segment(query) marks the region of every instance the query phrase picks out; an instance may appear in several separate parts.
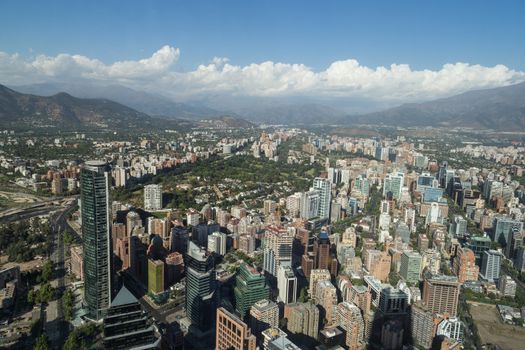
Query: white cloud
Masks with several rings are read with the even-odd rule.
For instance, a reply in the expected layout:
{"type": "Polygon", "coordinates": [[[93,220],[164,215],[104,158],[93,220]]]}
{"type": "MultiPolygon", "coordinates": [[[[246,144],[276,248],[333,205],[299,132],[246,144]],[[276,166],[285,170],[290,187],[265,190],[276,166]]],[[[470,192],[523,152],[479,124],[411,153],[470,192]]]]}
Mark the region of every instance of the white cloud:
{"type": "Polygon", "coordinates": [[[19,55],[0,52],[0,76],[4,84],[28,84],[47,81],[69,81],[81,79],[124,84],[130,87],[155,91],[181,99],[199,98],[207,95],[250,96],[293,96],[333,98],[361,98],[404,102],[437,98],[473,89],[502,86],[525,81],[525,72],[512,70],[503,65],[491,67],[465,63],[444,64],[439,70],[414,70],[405,64],[395,64],[373,68],[361,65],[356,59],[336,61],[323,71],[316,71],[302,64],[277,63],[269,61],[241,66],[231,64],[228,58],[215,57],[207,64],[188,72],[178,72],[175,67],[181,53],[178,48],[164,46],[148,58],[135,61],[129,60],[106,64],[97,59],[79,55],[61,54],[53,57],[40,55],[31,60],[25,59],[19,55]]]}

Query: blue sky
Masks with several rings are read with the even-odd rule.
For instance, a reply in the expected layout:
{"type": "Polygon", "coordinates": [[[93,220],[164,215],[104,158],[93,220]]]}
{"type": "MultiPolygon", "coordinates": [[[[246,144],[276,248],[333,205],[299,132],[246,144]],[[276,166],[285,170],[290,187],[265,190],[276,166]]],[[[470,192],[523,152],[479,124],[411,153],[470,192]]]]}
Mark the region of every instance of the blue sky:
{"type": "Polygon", "coordinates": [[[525,81],[525,1],[514,0],[412,1],[218,1],[51,1],[2,0],[0,4],[0,83],[14,85],[48,82],[92,81],[120,84],[170,96],[178,100],[199,99],[209,96],[301,97],[331,99],[351,98],[394,103],[434,99],[473,89],[503,86],[525,81]]]}
{"type": "Polygon", "coordinates": [[[198,64],[207,62],[215,56],[228,57],[233,63],[241,65],[268,60],[291,63],[303,63],[315,69],[323,69],[336,59],[355,58],[367,66],[387,65],[394,63],[407,63],[414,67],[435,69],[446,63],[459,61],[487,65],[504,64],[510,68],[525,70],[525,1],[266,1],[43,1],[3,0],[0,5],[0,50],[30,56],[29,49],[39,54],[54,55],[61,53],[80,54],[98,58],[107,63],[123,59],[138,59],[166,44],[182,49],[179,69],[192,69],[198,64]]]}

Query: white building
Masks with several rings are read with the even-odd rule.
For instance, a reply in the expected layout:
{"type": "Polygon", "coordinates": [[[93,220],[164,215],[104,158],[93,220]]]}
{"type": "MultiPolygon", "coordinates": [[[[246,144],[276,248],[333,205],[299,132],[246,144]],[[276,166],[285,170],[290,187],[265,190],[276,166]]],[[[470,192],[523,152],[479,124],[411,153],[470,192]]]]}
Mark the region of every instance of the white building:
{"type": "Polygon", "coordinates": [[[147,210],[158,210],[162,209],[162,186],[157,184],[152,184],[144,186],[144,208],[147,210]]]}

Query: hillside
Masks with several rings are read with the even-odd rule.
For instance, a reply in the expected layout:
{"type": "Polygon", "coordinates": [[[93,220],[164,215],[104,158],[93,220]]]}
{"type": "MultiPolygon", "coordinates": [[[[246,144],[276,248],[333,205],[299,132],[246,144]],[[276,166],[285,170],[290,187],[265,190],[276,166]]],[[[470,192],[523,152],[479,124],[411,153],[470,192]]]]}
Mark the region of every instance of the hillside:
{"type": "Polygon", "coordinates": [[[393,108],[378,112],[348,117],[347,123],[380,124],[399,126],[438,126],[484,128],[505,131],[525,130],[525,83],[521,83],[504,87],[471,91],[450,97],[427,102],[406,104],[393,108]]]}
{"type": "Polygon", "coordinates": [[[122,128],[129,129],[161,126],[166,127],[172,124],[151,117],[121,104],[105,99],[83,99],[74,97],[66,93],[60,93],[47,97],[19,93],[0,84],[0,123],[1,127],[18,128],[56,127],[65,129],[78,128],[122,128]]]}

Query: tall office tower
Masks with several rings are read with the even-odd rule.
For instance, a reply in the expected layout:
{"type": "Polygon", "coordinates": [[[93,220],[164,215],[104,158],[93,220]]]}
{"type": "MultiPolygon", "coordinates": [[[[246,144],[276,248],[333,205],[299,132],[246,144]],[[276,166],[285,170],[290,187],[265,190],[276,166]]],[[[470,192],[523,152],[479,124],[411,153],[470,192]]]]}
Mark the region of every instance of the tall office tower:
{"type": "Polygon", "coordinates": [[[195,245],[193,242],[189,242],[188,251],[186,257],[186,312],[192,323],[202,330],[208,330],[211,324],[210,310],[213,312],[215,298],[215,292],[216,284],[213,257],[204,250],[195,245]]]}
{"type": "Polygon", "coordinates": [[[381,343],[384,350],[393,350],[402,349],[404,332],[404,326],[402,320],[389,320],[383,324],[381,331],[381,343]]]}
{"type": "Polygon", "coordinates": [[[164,278],[165,274],[165,265],[162,260],[158,260],[148,259],[148,292],[155,294],[158,294],[164,292],[165,288],[164,278]]]}
{"type": "Polygon", "coordinates": [[[393,174],[389,174],[385,177],[383,187],[383,196],[386,198],[390,198],[394,199],[399,200],[401,195],[401,190],[403,186],[404,182],[404,174],[400,172],[393,174]]]}
{"type": "Polygon", "coordinates": [[[297,278],[293,270],[290,265],[284,265],[279,266],[277,272],[277,283],[279,292],[278,296],[280,301],[286,304],[291,303],[295,303],[297,296],[297,278]]]}
{"type": "Polygon", "coordinates": [[[381,200],[380,207],[380,213],[383,214],[389,214],[390,212],[390,201],[386,200],[381,200]]]}
{"type": "Polygon", "coordinates": [[[138,236],[130,236],[129,239],[129,271],[140,281],[144,284],[147,284],[147,258],[147,249],[138,236]]]}
{"type": "Polygon", "coordinates": [[[319,310],[316,305],[308,303],[298,303],[294,304],[289,304],[285,305],[285,310],[284,317],[288,319],[287,328],[291,333],[298,334],[303,334],[314,339],[318,339],[319,323],[319,310]]]}
{"type": "Polygon", "coordinates": [[[345,344],[349,350],[359,350],[363,348],[364,336],[364,322],[359,308],[354,304],[347,302],[340,302],[337,307],[337,317],[339,326],[346,331],[346,339],[345,344]]]}
{"type": "Polygon", "coordinates": [[[337,275],[337,260],[331,252],[331,243],[329,238],[327,232],[321,231],[319,235],[315,238],[313,248],[314,260],[314,269],[329,269],[333,276],[337,275]]]}
{"type": "Polygon", "coordinates": [[[419,280],[421,268],[422,259],[420,254],[416,252],[410,251],[406,251],[401,255],[400,272],[400,276],[406,281],[410,283],[417,283],[419,280]]]}
{"type": "Polygon", "coordinates": [[[483,251],[482,264],[480,272],[480,276],[484,279],[490,282],[494,282],[495,280],[499,279],[500,273],[501,263],[503,259],[503,255],[501,252],[494,250],[483,251]]]}
{"type": "Polygon", "coordinates": [[[158,210],[162,209],[162,186],[157,184],[152,184],[144,186],[144,208],[147,210],[158,210]]]}
{"type": "Polygon", "coordinates": [[[189,233],[187,228],[181,226],[177,226],[172,228],[170,236],[170,250],[177,252],[181,254],[186,254],[188,249],[189,233]]]}
{"type": "Polygon", "coordinates": [[[262,299],[253,305],[250,310],[250,328],[254,335],[259,336],[261,332],[269,328],[275,328],[279,326],[279,309],[278,305],[274,302],[266,299],[262,299]]]}
{"type": "Polygon", "coordinates": [[[309,292],[312,297],[315,297],[316,293],[317,283],[322,280],[326,280],[330,281],[331,280],[331,276],[330,272],[326,269],[315,269],[310,272],[309,288],[309,292]]]}
{"type": "Polygon", "coordinates": [[[319,191],[320,196],[318,216],[321,218],[330,218],[331,198],[331,182],[327,179],[318,177],[313,180],[313,188],[319,191]]]}
{"type": "Polygon", "coordinates": [[[493,230],[494,234],[493,239],[496,242],[501,243],[504,245],[510,243],[510,239],[515,233],[519,233],[523,232],[524,225],[523,221],[513,220],[507,217],[499,217],[494,220],[493,226],[493,230]]]}
{"type": "Polygon", "coordinates": [[[208,237],[208,250],[209,252],[213,252],[221,256],[226,254],[226,249],[227,237],[225,233],[218,232],[214,232],[209,236],[208,237]]]}
{"type": "Polygon", "coordinates": [[[382,289],[380,293],[379,309],[383,315],[387,315],[389,316],[394,315],[405,314],[407,310],[408,304],[408,295],[404,292],[398,289],[395,289],[391,287],[387,287],[382,289]]]}
{"type": "Polygon", "coordinates": [[[356,178],[354,184],[353,189],[359,192],[365,196],[368,197],[370,194],[370,182],[366,176],[362,174],[356,178]]]}
{"type": "Polygon", "coordinates": [[[154,325],[150,323],[139,302],[124,285],[111,303],[103,320],[103,339],[104,349],[157,349],[161,347],[161,338],[154,325]]]}
{"type": "Polygon", "coordinates": [[[453,270],[455,274],[458,278],[459,283],[463,283],[467,281],[477,281],[479,273],[479,266],[475,265],[476,260],[475,256],[472,250],[465,248],[459,247],[457,250],[456,256],[453,263],[453,270]]]}
{"type": "Polygon", "coordinates": [[[317,283],[315,298],[315,302],[320,305],[323,311],[324,311],[323,316],[327,321],[329,325],[333,325],[336,320],[336,311],[338,298],[337,297],[337,290],[333,284],[328,280],[322,280],[317,283]]]}
{"type": "Polygon", "coordinates": [[[442,315],[446,313],[450,316],[456,316],[460,289],[460,284],[455,276],[437,275],[433,275],[426,272],[424,282],[422,300],[428,307],[432,313],[436,313],[442,315]]]}
{"type": "Polygon", "coordinates": [[[525,247],[523,246],[518,248],[514,262],[514,267],[519,271],[517,272],[521,272],[525,271],[525,247]]]}
{"type": "Polygon", "coordinates": [[[217,309],[216,322],[216,350],[256,350],[256,339],[246,324],[236,316],[222,307],[217,309]]]}
{"type": "Polygon", "coordinates": [[[183,275],[184,271],[184,264],[183,255],[177,252],[173,252],[166,256],[165,263],[166,263],[165,268],[166,274],[166,284],[168,287],[180,281],[183,275]]]}
{"type": "Polygon", "coordinates": [[[234,290],[236,309],[237,312],[243,320],[250,307],[262,299],[268,299],[270,291],[263,274],[259,273],[255,268],[244,263],[242,263],[237,276],[236,277],[236,283],[234,290]]]}
{"type": "Polygon", "coordinates": [[[505,248],[505,254],[508,259],[515,260],[516,257],[518,252],[519,248],[523,246],[523,239],[522,232],[520,231],[513,231],[509,236],[509,240],[505,248]]]}
{"type": "Polygon", "coordinates": [[[81,186],[81,209],[83,242],[84,298],[85,305],[89,317],[99,320],[104,316],[106,311],[110,306],[112,290],[112,275],[111,264],[112,254],[109,196],[109,175],[107,163],[102,161],[87,161],[83,167],[80,174],[81,186]]]}
{"type": "Polygon", "coordinates": [[[319,212],[320,202],[320,192],[311,188],[308,192],[302,193],[300,205],[300,217],[307,220],[318,216],[319,212]]]}
{"type": "Polygon", "coordinates": [[[263,269],[272,275],[276,276],[278,266],[284,263],[290,263],[292,258],[292,248],[294,237],[293,232],[281,227],[271,225],[266,228],[264,238],[264,254],[263,269]]]}
{"type": "Polygon", "coordinates": [[[411,327],[410,327],[412,338],[415,344],[420,346],[423,348],[428,349],[432,348],[432,343],[440,320],[435,313],[434,313],[426,306],[420,303],[416,303],[411,306],[411,327]]]}

